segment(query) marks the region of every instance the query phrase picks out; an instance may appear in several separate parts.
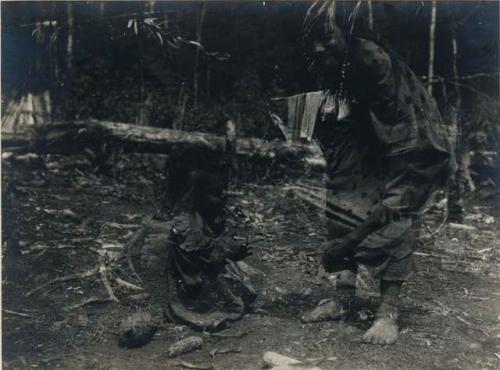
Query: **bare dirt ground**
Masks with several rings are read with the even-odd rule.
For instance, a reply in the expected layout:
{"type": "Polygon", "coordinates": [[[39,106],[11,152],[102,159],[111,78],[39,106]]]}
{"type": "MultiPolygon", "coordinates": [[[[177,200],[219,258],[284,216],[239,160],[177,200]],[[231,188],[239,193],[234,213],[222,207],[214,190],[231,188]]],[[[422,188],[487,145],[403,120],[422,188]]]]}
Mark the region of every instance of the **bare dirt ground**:
{"type": "MultiPolygon", "coordinates": [[[[28,156],[23,158],[11,156],[2,160],[3,276],[3,368],[8,369],[55,368],[76,369],[172,369],[195,365],[199,368],[230,369],[261,369],[264,351],[274,351],[326,369],[500,369],[500,287],[499,282],[500,238],[498,205],[493,204],[493,196],[469,202],[464,223],[474,226],[470,231],[447,226],[433,241],[423,244],[416,256],[418,271],[404,286],[399,342],[390,346],[373,346],[361,342],[362,333],[370,326],[377,299],[373,284],[366,276],[358,281],[359,292],[353,312],[345,322],[302,324],[299,317],[319,301],[335,294],[334,278],[320,268],[315,249],[324,236],[323,222],[320,210],[294,194],[289,188],[300,181],[285,181],[241,185],[231,193],[229,227],[237,227],[255,240],[254,253],[246,262],[265,274],[254,310],[218,334],[195,332],[184,326],[167,322],[162,314],[164,283],[163,273],[145,269],[138,257],[135,262],[143,283],[136,279],[125,264],[107,276],[119,302],[99,302],[78,306],[90,298],[105,299],[109,296],[99,274],[42,285],[55,278],[94,269],[102,261],[110,261],[140,226],[143,220],[157,210],[161,182],[161,165],[155,168],[136,159],[117,170],[114,177],[93,175],[84,157],[51,157],[46,159],[47,170],[44,177],[36,169],[37,160],[28,156]],[[153,340],[142,348],[125,350],[119,347],[116,333],[120,320],[137,311],[146,311],[152,314],[159,328],[153,340]],[[174,341],[190,335],[201,336],[204,341],[201,350],[173,359],[167,357],[166,350],[174,341]],[[144,287],[151,297],[134,303],[129,298],[130,292],[115,284],[116,276],[144,287]]],[[[321,187],[320,178],[302,178],[300,182],[321,187]]]]}

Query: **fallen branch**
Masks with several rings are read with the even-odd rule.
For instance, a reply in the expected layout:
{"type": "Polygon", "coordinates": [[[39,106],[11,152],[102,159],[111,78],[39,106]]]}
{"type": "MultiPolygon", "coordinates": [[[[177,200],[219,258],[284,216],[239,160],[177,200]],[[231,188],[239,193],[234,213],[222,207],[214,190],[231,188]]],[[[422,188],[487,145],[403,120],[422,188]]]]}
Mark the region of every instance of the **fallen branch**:
{"type": "Polygon", "coordinates": [[[94,275],[98,273],[99,272],[99,268],[95,268],[93,269],[60,277],[51,280],[31,290],[24,295],[27,297],[40,290],[55,283],[64,282],[77,279],[81,279],[89,277],[94,275]]]}
{"type": "Polygon", "coordinates": [[[32,315],[24,313],[18,312],[12,310],[6,309],[2,309],[3,312],[13,315],[23,317],[30,318],[34,317],[32,315]]]}
{"type": "MultiPolygon", "coordinates": [[[[99,273],[102,281],[108,293],[111,300],[120,303],[120,301],[115,296],[111,286],[107,277],[107,272],[110,270],[114,270],[118,268],[120,264],[117,264],[111,268],[106,268],[104,264],[101,265],[93,269],[56,278],[49,281],[27,292],[25,295],[27,297],[40,290],[53,284],[73,280],[86,278],[99,273]]],[[[127,252],[126,258],[127,258],[129,267],[137,279],[142,283],[142,280],[136,271],[131,259],[131,250],[145,238],[145,228],[141,227],[127,243],[125,247],[127,252]]],[[[134,290],[141,290],[142,288],[118,278],[120,280],[116,282],[122,286],[126,286],[130,289],[134,288],[134,290]]],[[[85,304],[93,303],[92,298],[87,302],[82,302],[85,304]]],[[[94,249],[95,252],[99,253],[99,251],[94,249]]]]}
{"type": "Polygon", "coordinates": [[[307,202],[312,205],[321,210],[327,210],[324,192],[307,189],[299,186],[287,186],[283,187],[283,191],[293,191],[293,194],[298,198],[307,202]]]}
{"type": "Polygon", "coordinates": [[[430,240],[431,240],[437,236],[443,231],[447,224],[449,217],[449,208],[446,206],[444,209],[443,219],[440,225],[432,232],[421,237],[420,238],[421,241],[426,242],[430,240]]]}
{"type": "MultiPolygon", "coordinates": [[[[141,126],[130,124],[95,120],[89,121],[64,122],[49,124],[42,124],[27,128],[25,132],[20,132],[16,134],[2,134],[2,147],[7,148],[16,147],[21,152],[35,151],[45,154],[79,154],[90,147],[101,147],[100,143],[112,142],[114,147],[119,146],[126,152],[166,154],[170,153],[172,149],[181,146],[207,146],[219,151],[224,151],[226,143],[226,137],[207,133],[182,131],[148,126],[141,126]]],[[[277,162],[293,162],[296,167],[299,163],[306,168],[319,168],[325,165],[319,146],[315,144],[288,143],[283,141],[268,142],[257,138],[237,138],[235,147],[235,151],[238,156],[254,159],[265,159],[277,162]]]]}
{"type": "Polygon", "coordinates": [[[134,291],[142,291],[145,290],[141,287],[134,284],[128,282],[118,277],[116,277],[115,280],[118,285],[126,289],[128,289],[134,291]]]}
{"type": "MultiPolygon", "coordinates": [[[[469,80],[477,78],[488,77],[494,77],[499,76],[500,72],[486,73],[483,72],[474,74],[471,75],[459,76],[452,78],[447,78],[440,76],[434,76],[432,80],[433,84],[435,82],[450,81],[465,80],[469,80]]],[[[428,80],[428,76],[422,76],[420,77],[424,80],[428,80]]]]}
{"type": "Polygon", "coordinates": [[[100,223],[104,226],[107,226],[112,228],[116,228],[121,230],[126,229],[137,229],[141,227],[141,225],[139,224],[128,224],[112,222],[100,221],[97,222],[100,223]]]}
{"type": "Polygon", "coordinates": [[[435,255],[427,253],[419,252],[414,252],[413,254],[416,256],[427,257],[442,258],[442,256],[435,255]]]}
{"type": "Polygon", "coordinates": [[[140,243],[144,240],[146,234],[145,227],[141,227],[132,237],[126,244],[125,248],[128,265],[133,275],[137,278],[140,283],[143,283],[143,281],[135,269],[132,259],[132,252],[136,245],[140,243]]]}
{"type": "Polygon", "coordinates": [[[213,366],[211,365],[198,365],[186,362],[187,361],[176,361],[172,363],[173,365],[181,367],[190,369],[205,370],[209,370],[213,369],[213,366]]]}
{"type": "Polygon", "coordinates": [[[102,298],[92,297],[87,299],[86,299],[79,303],[71,306],[64,307],[63,310],[68,311],[83,307],[90,304],[97,303],[105,303],[113,301],[110,297],[106,298],[102,298]]]}
{"type": "Polygon", "coordinates": [[[458,230],[473,231],[477,230],[478,229],[474,226],[468,225],[463,224],[453,223],[450,222],[448,225],[449,228],[458,230]]]}
{"type": "Polygon", "coordinates": [[[249,334],[246,332],[241,332],[239,333],[232,334],[216,333],[210,333],[208,334],[212,337],[221,338],[241,338],[249,334]]]}
{"type": "Polygon", "coordinates": [[[110,299],[118,303],[120,303],[120,301],[115,296],[106,274],[107,270],[104,264],[101,264],[99,271],[101,277],[101,281],[102,281],[105,287],[110,299]]]}
{"type": "Polygon", "coordinates": [[[214,359],[216,355],[219,355],[233,353],[241,353],[241,348],[225,348],[221,349],[215,349],[210,351],[210,356],[214,359]]]}
{"type": "Polygon", "coordinates": [[[463,318],[457,315],[456,318],[463,323],[470,327],[474,326],[469,322],[463,318]]]}

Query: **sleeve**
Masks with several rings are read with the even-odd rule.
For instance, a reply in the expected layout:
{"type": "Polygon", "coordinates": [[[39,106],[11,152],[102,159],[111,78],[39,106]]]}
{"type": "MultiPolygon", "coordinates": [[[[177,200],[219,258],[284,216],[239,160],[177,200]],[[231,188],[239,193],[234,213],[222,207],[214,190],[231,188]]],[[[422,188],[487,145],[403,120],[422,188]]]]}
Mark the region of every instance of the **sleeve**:
{"type": "Polygon", "coordinates": [[[384,156],[388,157],[418,149],[418,128],[417,121],[412,103],[413,99],[413,93],[405,82],[404,77],[391,57],[383,48],[373,42],[362,40],[360,45],[356,60],[361,72],[366,78],[366,89],[364,102],[367,104],[369,116],[374,133],[381,146],[384,156]]]}
{"type": "Polygon", "coordinates": [[[432,165],[432,161],[425,157],[419,148],[418,127],[412,102],[412,92],[404,81],[405,77],[394,63],[391,57],[383,48],[371,41],[361,41],[357,62],[360,69],[366,77],[367,84],[366,97],[370,122],[378,144],[381,149],[386,177],[384,193],[380,206],[390,213],[401,214],[416,212],[424,205],[430,194],[433,183],[433,179],[429,177],[427,169],[432,165]]]}
{"type": "Polygon", "coordinates": [[[201,227],[193,227],[189,220],[189,216],[185,214],[181,214],[180,216],[175,217],[172,223],[172,227],[170,233],[170,238],[182,251],[189,252],[204,250],[210,248],[213,238],[204,234],[201,227]]]}
{"type": "Polygon", "coordinates": [[[200,227],[191,224],[187,216],[182,215],[173,219],[173,226],[170,233],[170,242],[176,251],[177,255],[182,254],[184,262],[191,260],[191,263],[202,263],[207,266],[211,264],[219,265],[225,263],[226,259],[239,260],[245,257],[247,248],[245,244],[237,242],[236,240],[229,236],[222,235],[216,236],[200,227]]]}
{"type": "Polygon", "coordinates": [[[237,241],[231,237],[227,236],[219,236],[214,241],[214,249],[213,254],[216,259],[220,260],[225,261],[226,258],[234,261],[238,261],[246,257],[248,248],[247,248],[246,244],[237,241]]]}

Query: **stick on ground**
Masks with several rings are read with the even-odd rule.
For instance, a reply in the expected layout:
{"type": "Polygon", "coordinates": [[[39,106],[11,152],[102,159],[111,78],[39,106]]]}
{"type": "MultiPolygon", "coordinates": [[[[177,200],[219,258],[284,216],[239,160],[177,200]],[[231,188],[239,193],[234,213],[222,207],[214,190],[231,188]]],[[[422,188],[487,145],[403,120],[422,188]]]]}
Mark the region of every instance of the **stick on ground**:
{"type": "Polygon", "coordinates": [[[101,278],[102,281],[108,293],[110,299],[116,302],[120,303],[120,302],[116,297],[108,280],[106,274],[107,270],[104,264],[101,264],[99,271],[101,278]]]}
{"type": "Polygon", "coordinates": [[[126,250],[127,256],[128,265],[133,275],[137,278],[140,283],[143,283],[143,281],[135,269],[135,268],[132,261],[132,252],[136,245],[140,243],[145,237],[145,229],[146,228],[142,227],[137,231],[135,233],[131,239],[127,242],[125,250],[126,250]]]}
{"type": "Polygon", "coordinates": [[[61,282],[65,282],[71,280],[87,278],[96,274],[100,271],[97,267],[93,269],[89,270],[78,273],[76,273],[53,279],[37,287],[26,293],[25,296],[27,297],[40,290],[46,287],[55,283],[61,282]]]}
{"type": "Polygon", "coordinates": [[[105,298],[92,297],[87,299],[86,299],[79,303],[74,305],[65,307],[64,310],[68,311],[82,307],[83,307],[90,304],[97,303],[103,303],[110,302],[113,300],[109,297],[105,298]]]}
{"type": "Polygon", "coordinates": [[[2,311],[8,314],[9,314],[22,317],[30,318],[34,317],[32,315],[24,313],[18,312],[12,310],[6,309],[2,309],[2,311]]]}

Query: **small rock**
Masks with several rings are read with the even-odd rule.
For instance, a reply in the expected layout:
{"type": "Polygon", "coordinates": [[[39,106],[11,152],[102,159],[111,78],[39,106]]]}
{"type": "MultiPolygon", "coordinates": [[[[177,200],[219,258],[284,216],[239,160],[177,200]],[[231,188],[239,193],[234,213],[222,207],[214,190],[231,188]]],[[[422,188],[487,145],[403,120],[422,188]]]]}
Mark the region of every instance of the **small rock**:
{"type": "Polygon", "coordinates": [[[151,314],[144,312],[138,312],[122,320],[119,327],[119,345],[124,348],[135,348],[140,347],[148,343],[152,338],[157,329],[156,325],[153,322],[151,314]]]}
{"type": "Polygon", "coordinates": [[[195,336],[191,336],[177,342],[173,344],[168,348],[167,353],[168,357],[176,357],[196,350],[201,348],[203,343],[203,339],[195,336]]]}
{"type": "Polygon", "coordinates": [[[319,367],[309,366],[293,358],[282,355],[274,352],[268,351],[263,355],[264,367],[266,368],[278,370],[321,370],[319,367]]]}
{"type": "Polygon", "coordinates": [[[301,317],[301,321],[304,323],[311,323],[324,321],[329,320],[336,320],[340,318],[343,313],[341,309],[337,304],[335,300],[331,299],[327,299],[320,302],[316,308],[301,317]]]}

